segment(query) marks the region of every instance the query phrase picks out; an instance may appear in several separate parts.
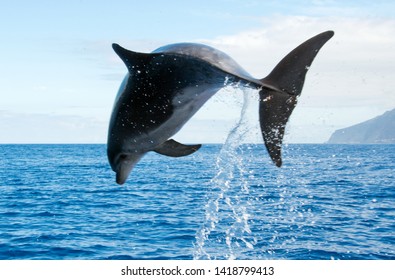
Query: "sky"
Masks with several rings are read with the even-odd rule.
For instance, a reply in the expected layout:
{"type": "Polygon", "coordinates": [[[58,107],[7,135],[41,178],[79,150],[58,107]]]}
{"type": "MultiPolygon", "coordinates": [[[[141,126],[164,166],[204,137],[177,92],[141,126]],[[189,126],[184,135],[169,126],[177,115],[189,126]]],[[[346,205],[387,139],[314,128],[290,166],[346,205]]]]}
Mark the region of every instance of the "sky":
{"type": "MultiPolygon", "coordinates": [[[[115,42],[134,51],[149,52],[163,45],[180,42],[199,42],[218,48],[231,56],[255,78],[264,78],[286,54],[305,40],[323,31],[334,30],[336,34],[322,49],[308,72],[303,92],[287,126],[285,143],[322,143],[327,141],[333,131],[367,120],[395,108],[395,1],[355,1],[305,0],[299,1],[247,0],[153,1],[89,1],[85,0],[51,1],[17,1],[0,1],[0,143],[106,143],[108,124],[115,96],[126,71],[125,66],[112,50],[111,44],[115,42]]],[[[222,143],[239,118],[243,100],[243,92],[239,90],[225,89],[212,98],[174,138],[179,141],[187,143],[222,143]]],[[[258,127],[255,132],[248,137],[247,142],[261,142],[258,127]]],[[[257,124],[257,108],[251,106],[251,122],[257,124]]]]}

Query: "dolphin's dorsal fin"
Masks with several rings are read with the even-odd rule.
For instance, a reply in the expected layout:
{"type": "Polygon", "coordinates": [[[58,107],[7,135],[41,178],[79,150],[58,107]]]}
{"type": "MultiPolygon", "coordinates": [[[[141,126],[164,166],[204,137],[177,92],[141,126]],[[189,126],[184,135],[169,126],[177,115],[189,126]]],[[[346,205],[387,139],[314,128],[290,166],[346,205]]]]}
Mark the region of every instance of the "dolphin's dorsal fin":
{"type": "Polygon", "coordinates": [[[115,43],[113,43],[112,46],[117,55],[120,57],[127,67],[129,72],[131,73],[137,69],[134,68],[138,68],[144,66],[145,62],[153,55],[150,54],[135,52],[126,49],[115,43]]]}
{"type": "Polygon", "coordinates": [[[158,146],[152,151],[154,151],[160,154],[172,157],[180,157],[189,155],[197,151],[201,146],[201,144],[195,145],[185,145],[178,142],[172,139],[171,139],[164,142],[158,146]]]}

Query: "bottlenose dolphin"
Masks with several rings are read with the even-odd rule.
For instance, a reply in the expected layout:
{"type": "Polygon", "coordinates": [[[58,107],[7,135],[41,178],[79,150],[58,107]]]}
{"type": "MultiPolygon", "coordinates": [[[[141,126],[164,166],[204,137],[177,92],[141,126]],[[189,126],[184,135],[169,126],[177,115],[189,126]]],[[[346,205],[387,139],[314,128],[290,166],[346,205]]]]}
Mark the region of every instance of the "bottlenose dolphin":
{"type": "Polygon", "coordinates": [[[180,43],[163,46],[150,53],[140,53],[127,50],[115,43],[111,46],[125,64],[128,70],[116,97],[109,125],[107,153],[112,170],[116,172],[116,183],[123,184],[138,161],[149,151],[172,157],[179,157],[192,154],[199,149],[202,145],[184,145],[170,138],[180,130],[183,126],[201,107],[206,101],[227,84],[236,83],[259,90],[259,118],[261,130],[265,145],[272,160],[279,168],[282,164],[281,155],[281,147],[285,126],[297,102],[297,98],[301,93],[307,71],[320,48],[334,35],[334,31],[327,31],[309,39],[296,48],[283,58],[267,77],[257,80],[249,74],[230,57],[221,51],[205,45],[193,43],[180,43]]]}

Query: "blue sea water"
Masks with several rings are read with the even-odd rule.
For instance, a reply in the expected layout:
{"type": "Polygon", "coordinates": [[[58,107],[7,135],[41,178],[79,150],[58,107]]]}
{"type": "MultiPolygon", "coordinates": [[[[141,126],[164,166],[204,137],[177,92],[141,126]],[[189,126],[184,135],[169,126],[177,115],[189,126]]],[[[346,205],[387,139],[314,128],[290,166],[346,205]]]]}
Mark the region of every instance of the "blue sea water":
{"type": "Polygon", "coordinates": [[[115,185],[115,177],[107,162],[105,145],[0,145],[0,259],[395,259],[395,145],[290,145],[284,146],[283,167],[278,169],[271,163],[262,145],[242,145],[232,149],[219,145],[206,145],[193,155],[183,158],[169,158],[153,153],[148,153],[136,167],[124,186],[115,185]]]}

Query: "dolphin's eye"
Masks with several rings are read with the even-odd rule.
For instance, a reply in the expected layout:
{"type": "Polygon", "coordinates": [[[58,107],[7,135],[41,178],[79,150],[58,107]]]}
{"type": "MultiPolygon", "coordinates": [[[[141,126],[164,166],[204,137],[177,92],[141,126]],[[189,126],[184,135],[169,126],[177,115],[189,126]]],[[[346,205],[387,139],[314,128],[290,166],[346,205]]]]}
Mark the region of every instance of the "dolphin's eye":
{"type": "Polygon", "coordinates": [[[119,157],[120,160],[125,160],[127,157],[127,155],[125,154],[121,154],[119,157]]]}

